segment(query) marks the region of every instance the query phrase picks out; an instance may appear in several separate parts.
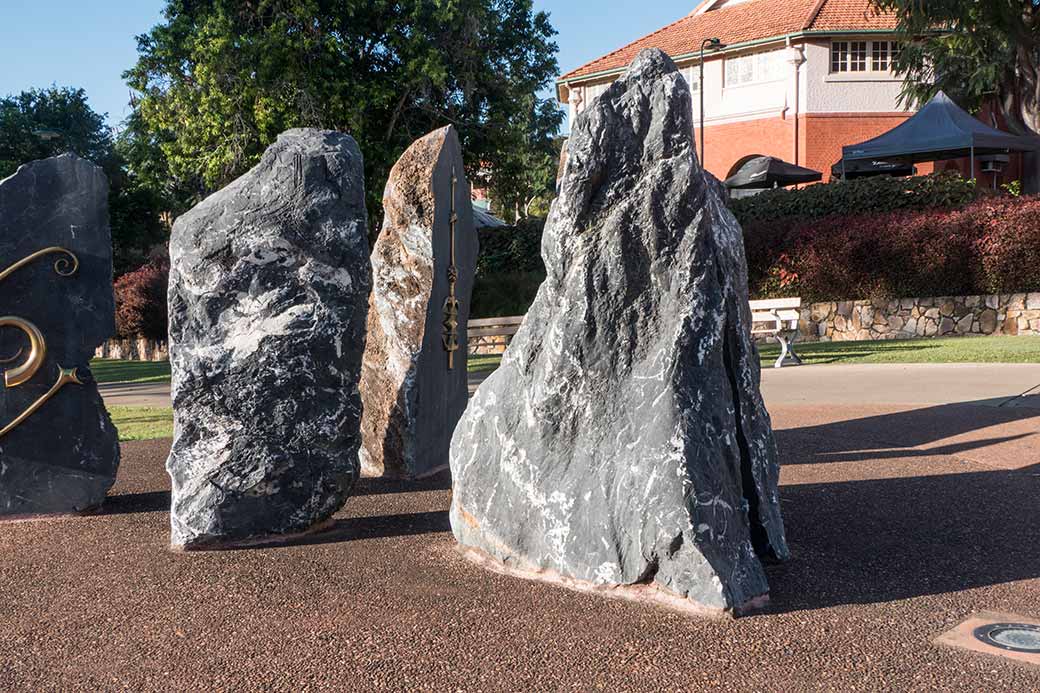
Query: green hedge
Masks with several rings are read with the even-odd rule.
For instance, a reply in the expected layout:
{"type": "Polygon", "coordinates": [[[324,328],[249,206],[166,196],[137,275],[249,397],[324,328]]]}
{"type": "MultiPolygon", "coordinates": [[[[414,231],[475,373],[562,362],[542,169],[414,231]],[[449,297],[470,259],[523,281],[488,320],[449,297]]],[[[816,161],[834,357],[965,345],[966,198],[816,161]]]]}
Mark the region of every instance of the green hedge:
{"type": "Polygon", "coordinates": [[[500,274],[541,273],[545,271],[541,256],[541,238],[546,220],[539,218],[530,218],[514,226],[481,229],[478,234],[480,246],[477,268],[477,277],[488,277],[500,274]]]}
{"type": "Polygon", "coordinates": [[[732,200],[729,205],[738,220],[745,227],[760,224],[772,224],[784,220],[811,220],[837,215],[878,214],[901,210],[961,207],[975,200],[979,193],[972,181],[967,181],[952,172],[943,174],[903,178],[880,176],[824,185],[813,185],[800,189],[782,189],[768,190],[752,197],[732,200]]]}

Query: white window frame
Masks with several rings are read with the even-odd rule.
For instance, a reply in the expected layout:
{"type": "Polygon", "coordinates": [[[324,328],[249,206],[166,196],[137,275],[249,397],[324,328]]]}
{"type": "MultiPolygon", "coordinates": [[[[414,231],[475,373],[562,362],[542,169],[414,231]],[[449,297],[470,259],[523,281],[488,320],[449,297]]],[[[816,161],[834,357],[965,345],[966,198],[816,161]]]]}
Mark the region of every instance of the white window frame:
{"type": "Polygon", "coordinates": [[[723,69],[723,83],[725,88],[739,87],[781,81],[786,78],[783,51],[759,51],[725,58],[723,69]],[[746,79],[734,79],[737,66],[746,66],[750,69],[740,71],[740,76],[749,75],[746,79]]]}
{"type": "Polygon", "coordinates": [[[832,39],[830,49],[830,64],[829,73],[833,75],[891,74],[893,62],[902,48],[900,42],[888,39],[880,40],[857,38],[832,39]]]}

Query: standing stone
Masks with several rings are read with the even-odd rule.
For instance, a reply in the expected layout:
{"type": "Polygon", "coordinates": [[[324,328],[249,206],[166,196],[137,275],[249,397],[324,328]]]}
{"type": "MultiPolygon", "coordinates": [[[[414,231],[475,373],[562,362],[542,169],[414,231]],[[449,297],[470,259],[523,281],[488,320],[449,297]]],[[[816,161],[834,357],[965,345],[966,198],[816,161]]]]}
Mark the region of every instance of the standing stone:
{"type": "Polygon", "coordinates": [[[252,170],[178,219],[172,234],[169,303],[175,437],[167,465],[172,481],[172,544],[189,549],[303,533],[326,520],[342,506],[359,475],[361,402],[358,390],[368,297],[371,286],[361,152],[352,137],[335,132],[301,129],[284,132],[252,170]]]}
{"type": "Polygon", "coordinates": [[[108,182],[100,167],[71,153],[26,164],[0,183],[0,273],[6,274],[0,281],[0,370],[5,371],[0,394],[0,517],[78,512],[100,505],[114,482],[120,459],[117,431],[110,420],[89,367],[94,350],[114,333],[114,300],[112,284],[112,247],[108,216],[108,182]],[[14,423],[36,403],[41,405],[18,424],[14,423]],[[33,352],[31,338],[38,340],[40,348],[33,352]],[[41,251],[46,251],[24,264],[20,262],[41,251]]]}
{"type": "Polygon", "coordinates": [[[759,357],[751,339],[746,267],[741,229],[703,173],[695,156],[690,91],[671,60],[659,50],[644,50],[628,69],[577,121],[572,134],[561,193],[551,209],[542,245],[548,275],[499,369],[478,389],[455,433],[450,453],[454,486],[450,520],[456,537],[472,556],[502,570],[629,597],[657,599],[693,610],[740,610],[763,603],[769,591],[760,558],[788,556],[777,491],[779,469],[770,420],[759,391],[759,357]]]}
{"type": "Polygon", "coordinates": [[[473,223],[469,185],[465,178],[460,146],[453,126],[435,131],[415,142],[394,166],[384,192],[384,224],[372,254],[373,286],[368,317],[368,335],[361,386],[364,404],[362,470],[366,475],[411,478],[427,476],[447,468],[451,435],[468,402],[466,337],[478,245],[473,223]]]}

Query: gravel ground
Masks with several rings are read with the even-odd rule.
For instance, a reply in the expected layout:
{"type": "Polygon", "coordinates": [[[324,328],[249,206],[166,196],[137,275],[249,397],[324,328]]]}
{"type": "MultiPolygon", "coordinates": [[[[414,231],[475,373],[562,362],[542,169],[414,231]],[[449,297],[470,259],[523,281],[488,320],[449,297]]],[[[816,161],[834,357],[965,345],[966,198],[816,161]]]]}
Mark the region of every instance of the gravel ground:
{"type": "Polygon", "coordinates": [[[404,488],[366,480],[330,532],[292,546],[183,555],[168,552],[168,485],[163,465],[170,441],[128,442],[118,484],[101,515],[0,524],[0,690],[427,690],[432,691],[611,690],[872,691],[891,690],[1040,691],[1040,668],[938,646],[932,640],[980,609],[1040,617],[1040,411],[954,406],[905,411],[874,408],[773,407],[784,466],[782,496],[793,561],[768,568],[773,600],[767,612],[734,620],[697,620],[644,605],[611,600],[485,572],[456,555],[446,516],[449,494],[446,478],[404,488]]]}

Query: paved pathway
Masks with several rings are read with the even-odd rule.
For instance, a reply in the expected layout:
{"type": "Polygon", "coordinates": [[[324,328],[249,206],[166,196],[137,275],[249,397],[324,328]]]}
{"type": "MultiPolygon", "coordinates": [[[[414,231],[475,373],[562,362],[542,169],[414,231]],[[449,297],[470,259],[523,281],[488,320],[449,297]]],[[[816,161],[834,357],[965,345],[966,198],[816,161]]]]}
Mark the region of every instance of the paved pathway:
{"type": "MultiPolygon", "coordinates": [[[[763,391],[767,404],[845,404],[928,405],[971,403],[987,406],[1040,408],[1040,364],[857,364],[851,365],[811,365],[779,369],[763,368],[763,391]]],[[[100,389],[108,405],[170,406],[169,385],[157,383],[139,384],[104,384],[100,389]]],[[[490,372],[470,374],[471,395],[490,372]]]]}

